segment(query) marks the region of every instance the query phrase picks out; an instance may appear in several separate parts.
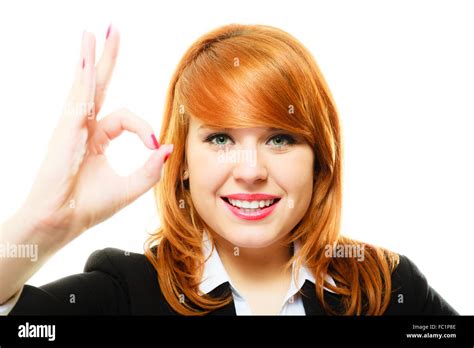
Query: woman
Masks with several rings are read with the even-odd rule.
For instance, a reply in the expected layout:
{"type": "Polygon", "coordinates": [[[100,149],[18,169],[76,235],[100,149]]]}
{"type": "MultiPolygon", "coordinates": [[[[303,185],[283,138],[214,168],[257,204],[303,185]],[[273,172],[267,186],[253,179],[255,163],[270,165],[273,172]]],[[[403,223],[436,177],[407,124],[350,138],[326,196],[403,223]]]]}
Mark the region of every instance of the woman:
{"type": "Polygon", "coordinates": [[[25,259],[4,258],[0,260],[0,300],[4,314],[172,314],[193,315],[220,314],[334,314],[357,315],[410,314],[458,314],[429,285],[415,265],[405,256],[342,236],[340,230],[342,195],[342,141],[337,111],[329,89],[313,57],[302,44],[282,30],[263,25],[227,25],[202,36],[188,50],[178,65],[169,87],[161,132],[158,143],[150,125],[127,110],[120,110],[97,121],[95,116],[99,113],[114,66],[119,44],[119,32],[109,26],[103,56],[95,68],[95,40],[93,34],[85,33],[75,79],[64,113],[52,138],[46,158],[24,206],[4,224],[1,234],[1,243],[39,245],[38,262],[32,263],[25,259]],[[87,229],[108,218],[145,192],[153,186],[161,217],[161,226],[147,241],[144,256],[110,248],[92,253],[83,272],[37,288],[24,283],[53,254],[87,229]],[[124,130],[135,132],[154,153],[142,168],[128,178],[118,177],[107,164],[103,149],[124,130]]]}

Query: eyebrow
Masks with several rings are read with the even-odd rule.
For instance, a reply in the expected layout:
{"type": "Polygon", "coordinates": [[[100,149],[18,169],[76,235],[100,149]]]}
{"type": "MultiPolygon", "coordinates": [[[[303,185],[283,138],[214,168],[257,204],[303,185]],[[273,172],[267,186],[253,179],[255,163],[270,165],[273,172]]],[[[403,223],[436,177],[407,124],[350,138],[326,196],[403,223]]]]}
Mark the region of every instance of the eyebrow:
{"type": "Polygon", "coordinates": [[[230,130],[230,128],[222,128],[216,127],[209,125],[204,124],[199,127],[198,126],[198,130],[203,129],[215,129],[230,130]]]}

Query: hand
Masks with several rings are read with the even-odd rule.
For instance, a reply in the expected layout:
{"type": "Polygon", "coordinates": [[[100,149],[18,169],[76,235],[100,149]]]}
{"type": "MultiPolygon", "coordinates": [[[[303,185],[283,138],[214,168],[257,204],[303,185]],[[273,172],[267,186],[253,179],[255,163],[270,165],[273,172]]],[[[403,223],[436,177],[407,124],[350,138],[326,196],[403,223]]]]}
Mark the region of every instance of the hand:
{"type": "Polygon", "coordinates": [[[31,190],[21,210],[23,217],[42,226],[38,230],[44,231],[58,243],[65,244],[87,229],[108,218],[146,192],[160,180],[162,167],[165,159],[171,153],[173,145],[164,145],[154,152],[143,166],[129,177],[118,176],[110,167],[104,152],[110,141],[119,136],[124,130],[136,133],[147,148],[154,149],[160,145],[152,138],[153,130],[151,126],[127,109],[121,109],[99,120],[96,119],[104,100],[107,87],[111,78],[118,54],[120,33],[111,25],[100,62],[95,66],[95,37],[92,33],[84,32],[81,49],[81,55],[76,68],[75,78],[62,115],[49,143],[48,151],[31,190]]]}

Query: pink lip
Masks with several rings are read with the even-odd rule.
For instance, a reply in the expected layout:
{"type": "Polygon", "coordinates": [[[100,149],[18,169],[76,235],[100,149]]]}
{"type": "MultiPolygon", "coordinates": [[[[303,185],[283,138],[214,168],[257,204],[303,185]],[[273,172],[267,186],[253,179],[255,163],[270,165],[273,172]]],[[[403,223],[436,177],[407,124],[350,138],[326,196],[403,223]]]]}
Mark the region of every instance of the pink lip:
{"type": "Polygon", "coordinates": [[[242,219],[249,220],[259,220],[263,219],[272,213],[273,211],[276,207],[280,200],[279,200],[275,202],[271,206],[263,208],[256,209],[252,214],[248,214],[244,213],[243,209],[241,209],[232,205],[222,198],[225,204],[233,214],[242,219]]]}
{"type": "Polygon", "coordinates": [[[280,197],[273,195],[265,194],[261,193],[253,194],[237,193],[239,194],[234,194],[223,196],[222,197],[238,200],[265,200],[276,199],[280,198],[280,197]]]}

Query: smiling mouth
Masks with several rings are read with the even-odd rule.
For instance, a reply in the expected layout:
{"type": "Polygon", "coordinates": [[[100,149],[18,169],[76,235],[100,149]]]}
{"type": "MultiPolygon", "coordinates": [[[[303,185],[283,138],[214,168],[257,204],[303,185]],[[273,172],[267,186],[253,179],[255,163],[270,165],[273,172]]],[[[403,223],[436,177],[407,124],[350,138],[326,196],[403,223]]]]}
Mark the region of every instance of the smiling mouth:
{"type": "Polygon", "coordinates": [[[260,211],[270,207],[277,203],[282,198],[278,198],[267,200],[254,200],[250,201],[246,200],[234,200],[227,197],[219,197],[225,202],[230,205],[243,211],[247,210],[250,212],[260,211]]]}
{"type": "Polygon", "coordinates": [[[225,204],[231,213],[238,218],[249,221],[253,221],[262,220],[269,216],[277,208],[278,202],[282,199],[277,197],[272,199],[266,200],[238,200],[227,197],[221,197],[225,204]]]}

